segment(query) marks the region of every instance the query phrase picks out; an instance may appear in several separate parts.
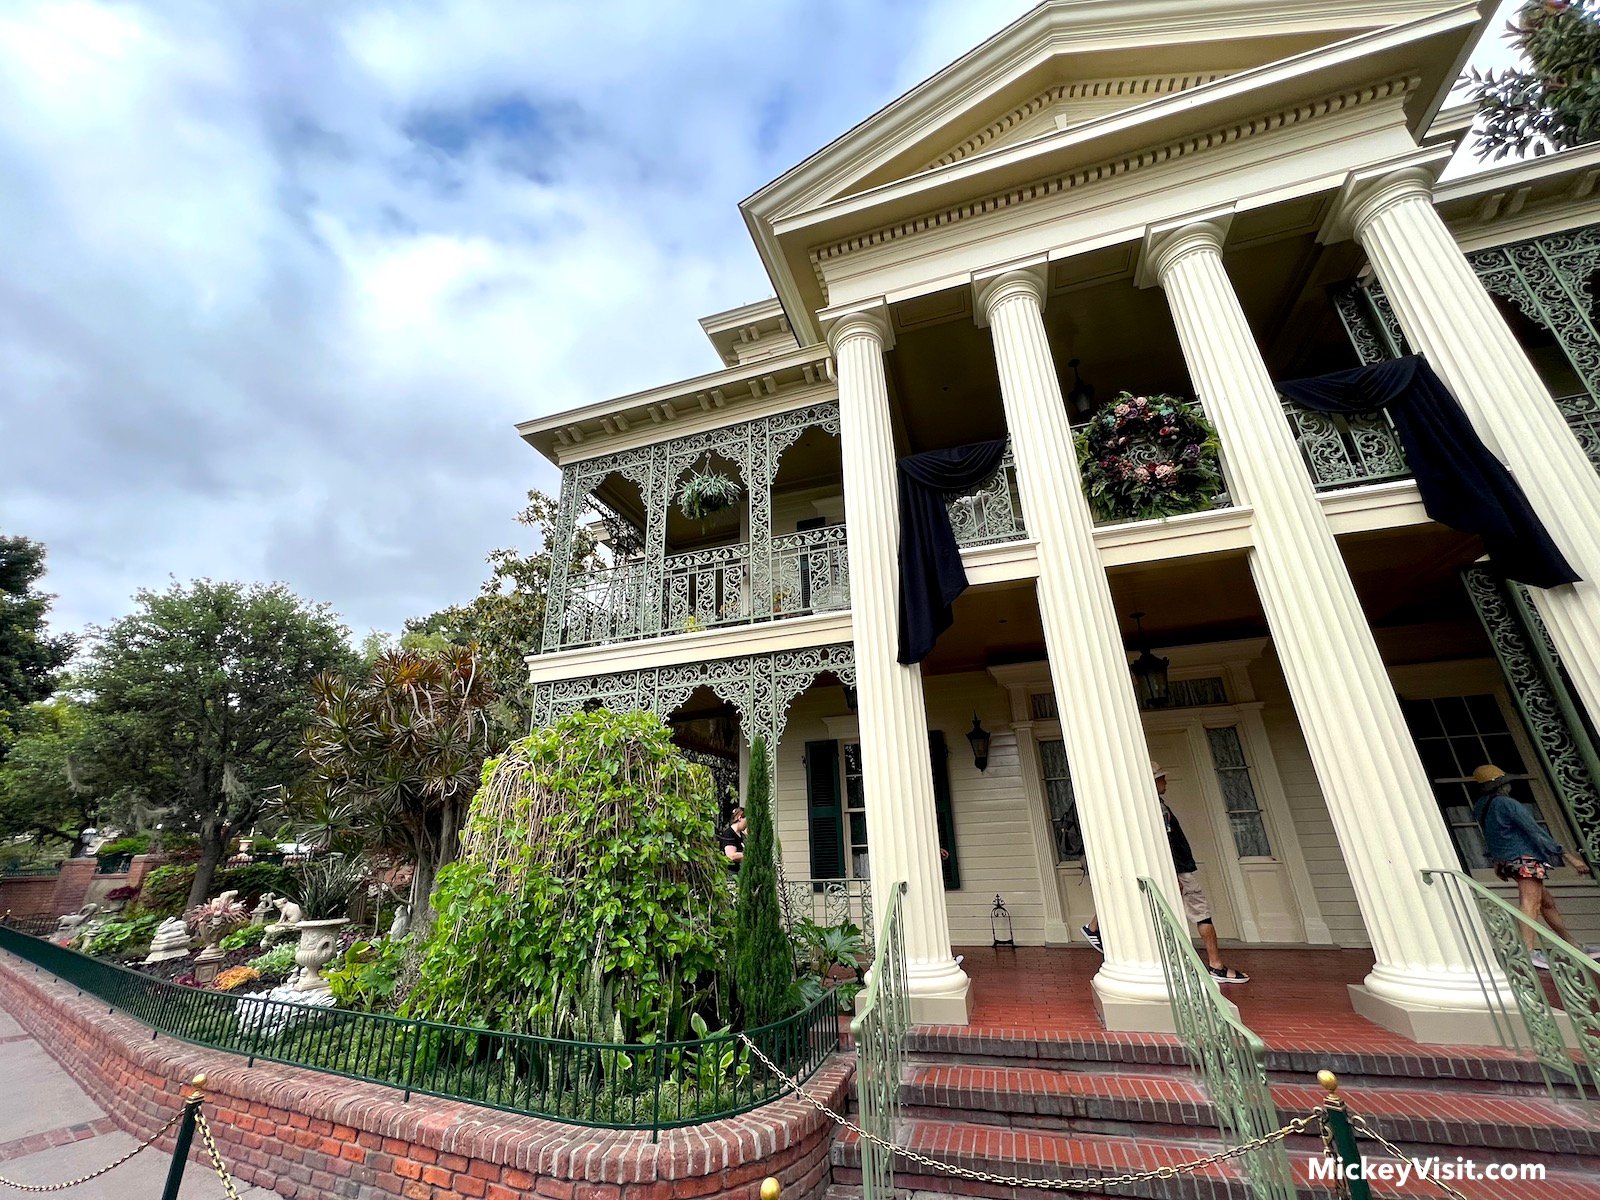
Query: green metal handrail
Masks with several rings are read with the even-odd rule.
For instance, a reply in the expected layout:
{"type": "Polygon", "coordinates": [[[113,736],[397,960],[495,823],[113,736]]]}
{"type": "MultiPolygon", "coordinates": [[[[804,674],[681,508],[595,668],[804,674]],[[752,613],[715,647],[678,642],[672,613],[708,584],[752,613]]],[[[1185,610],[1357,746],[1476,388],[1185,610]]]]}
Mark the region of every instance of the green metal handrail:
{"type": "MultiPolygon", "coordinates": [[[[867,985],[859,998],[858,1013],[850,1025],[857,1052],[856,1090],[859,1121],[863,1130],[887,1142],[892,1141],[899,1109],[901,1048],[909,1022],[902,916],[906,882],[891,883],[867,985]]],[[[863,1200],[891,1200],[894,1194],[894,1154],[864,1137],[860,1143],[863,1200]]]]}
{"type": "Polygon", "coordinates": [[[1589,1106],[1600,1100],[1600,963],[1460,870],[1427,868],[1420,873],[1427,885],[1442,884],[1452,917],[1467,944],[1471,965],[1477,974],[1503,1045],[1508,1049],[1520,1050],[1519,1022],[1511,1020],[1503,1001],[1505,986],[1509,986],[1520,1020],[1520,1031],[1526,1034],[1552,1098],[1565,1099],[1558,1087],[1570,1087],[1580,1102],[1589,1106]],[[1531,929],[1561,1003],[1559,1011],[1550,1001],[1537,964],[1524,936],[1531,929]],[[1561,1019],[1566,1016],[1578,1055],[1574,1058],[1561,1019]],[[1490,965],[1490,954],[1501,972],[1497,976],[1490,965]]]}
{"type": "MultiPolygon", "coordinates": [[[[1146,899],[1159,948],[1176,1028],[1212,1102],[1223,1139],[1233,1146],[1253,1142],[1279,1129],[1282,1124],[1272,1098],[1266,1072],[1266,1050],[1263,1041],[1241,1022],[1192,944],[1187,926],[1176,916],[1159,889],[1145,876],[1137,881],[1146,899]]],[[[1241,1157],[1254,1195],[1262,1200],[1291,1200],[1296,1194],[1287,1153],[1281,1140],[1249,1151],[1241,1157]]]]}
{"type": "MultiPolygon", "coordinates": [[[[208,991],[165,982],[0,925],[0,947],[147,1025],[155,1032],[207,1047],[402,1089],[407,1097],[417,1092],[582,1126],[658,1131],[740,1114],[779,1098],[786,1089],[730,1031],[685,1041],[618,1044],[561,1039],[208,991]]],[[[829,991],[798,1014],[746,1032],[752,1041],[789,1075],[808,1079],[839,1046],[837,998],[829,991]]]]}

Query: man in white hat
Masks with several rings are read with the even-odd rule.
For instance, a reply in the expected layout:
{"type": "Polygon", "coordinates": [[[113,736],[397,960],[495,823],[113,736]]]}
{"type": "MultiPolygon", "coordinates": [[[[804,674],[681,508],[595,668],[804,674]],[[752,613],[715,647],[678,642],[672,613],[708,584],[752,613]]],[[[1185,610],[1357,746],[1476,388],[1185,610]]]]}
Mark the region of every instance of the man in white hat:
{"type": "MultiPolygon", "coordinates": [[[[1161,806],[1185,912],[1190,921],[1196,924],[1204,946],[1207,964],[1211,975],[1220,984],[1241,984],[1249,981],[1249,976],[1224,964],[1208,900],[1198,879],[1196,862],[1186,836],[1175,816],[1163,799],[1161,806]]],[[[1090,921],[1081,928],[1092,947],[1104,953],[1097,916],[1091,916],[1090,921]]],[[[1164,797],[1167,787],[1166,771],[1157,763],[1151,760],[1150,767],[1159,797],[1164,797]]]]}

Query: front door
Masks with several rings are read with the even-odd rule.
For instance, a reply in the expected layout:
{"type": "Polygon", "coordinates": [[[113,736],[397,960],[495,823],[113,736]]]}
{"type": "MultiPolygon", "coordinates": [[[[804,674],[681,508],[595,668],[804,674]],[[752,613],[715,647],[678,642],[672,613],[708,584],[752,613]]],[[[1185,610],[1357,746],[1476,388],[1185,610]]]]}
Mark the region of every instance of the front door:
{"type": "Polygon", "coordinates": [[[1197,864],[1197,873],[1211,905],[1213,918],[1219,937],[1237,939],[1240,935],[1236,912],[1208,806],[1207,789],[1203,786],[1199,770],[1211,770],[1210,764],[1197,764],[1190,735],[1185,729],[1165,732],[1147,732],[1147,743],[1151,757],[1166,770],[1168,783],[1165,800],[1185,832],[1197,864]]]}

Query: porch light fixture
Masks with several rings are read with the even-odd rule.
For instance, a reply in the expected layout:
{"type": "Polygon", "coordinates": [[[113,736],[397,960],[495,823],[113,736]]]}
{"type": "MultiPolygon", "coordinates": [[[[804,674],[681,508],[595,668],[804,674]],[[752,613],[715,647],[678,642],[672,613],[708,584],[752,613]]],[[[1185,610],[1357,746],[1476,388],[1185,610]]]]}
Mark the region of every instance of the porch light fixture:
{"type": "Polygon", "coordinates": [[[1130,666],[1142,706],[1149,708],[1157,708],[1165,706],[1170,697],[1168,672],[1171,660],[1153,654],[1142,630],[1143,612],[1133,612],[1130,617],[1135,621],[1140,652],[1138,657],[1130,666]]]}
{"type": "Polygon", "coordinates": [[[1083,380],[1079,371],[1080,359],[1072,358],[1068,364],[1074,372],[1074,382],[1066,398],[1073,417],[1082,418],[1089,416],[1093,410],[1095,390],[1092,385],[1083,380]]]}
{"type": "Polygon", "coordinates": [[[976,713],[973,719],[973,726],[966,736],[972,747],[975,767],[981,772],[985,771],[987,766],[991,739],[991,734],[983,728],[976,713]]]}
{"type": "Polygon", "coordinates": [[[1012,919],[1000,894],[996,893],[990,916],[992,936],[992,946],[997,947],[1015,947],[1012,919]]]}

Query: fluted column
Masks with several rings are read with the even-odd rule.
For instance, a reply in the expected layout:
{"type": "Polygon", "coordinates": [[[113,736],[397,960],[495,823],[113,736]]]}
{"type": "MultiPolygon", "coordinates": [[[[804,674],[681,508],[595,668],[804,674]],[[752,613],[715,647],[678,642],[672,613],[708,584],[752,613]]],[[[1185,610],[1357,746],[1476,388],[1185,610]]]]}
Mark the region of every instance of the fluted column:
{"type": "Polygon", "coordinates": [[[1492,1038],[1482,988],[1442,898],[1419,879],[1422,868],[1455,865],[1456,854],[1359,600],[1222,260],[1223,224],[1204,220],[1151,237],[1147,265],[1165,290],[1194,387],[1216,425],[1233,474],[1253,505],[1253,576],[1375,953],[1376,965],[1352,996],[1359,1012],[1422,1041],[1492,1038]]]}
{"type": "Polygon", "coordinates": [[[927,721],[920,667],[898,663],[898,511],[894,444],[883,355],[891,340],[888,322],[876,312],[857,312],[840,317],[829,331],[839,390],[843,482],[848,520],[848,548],[864,795],[872,879],[879,887],[901,879],[909,884],[903,913],[908,987],[915,1022],[965,1025],[969,982],[951,952],[938,839],[927,721]]]}
{"type": "Polygon", "coordinates": [[[1070,425],[1042,318],[1045,285],[1041,269],[1010,271],[978,287],[978,312],[990,326],[1027,529],[1038,542],[1037,596],[1057,702],[1106,957],[1094,980],[1097,1003],[1108,1029],[1171,1029],[1166,985],[1152,923],[1137,881],[1143,875],[1159,882],[1176,911],[1182,908],[1136,699],[1107,578],[1094,543],[1091,513],[1082,491],[1070,425]]]}
{"type": "Polygon", "coordinates": [[[1434,207],[1429,173],[1419,167],[1394,171],[1352,191],[1342,217],[1368,255],[1407,336],[1449,386],[1484,441],[1505,462],[1583,583],[1532,592],[1570,675],[1593,719],[1600,717],[1600,480],[1544,384],[1434,207]]]}

